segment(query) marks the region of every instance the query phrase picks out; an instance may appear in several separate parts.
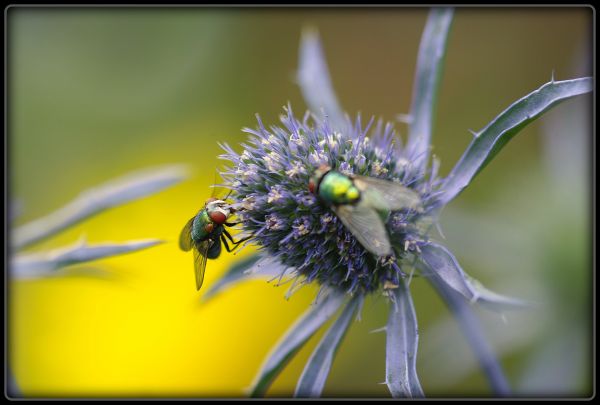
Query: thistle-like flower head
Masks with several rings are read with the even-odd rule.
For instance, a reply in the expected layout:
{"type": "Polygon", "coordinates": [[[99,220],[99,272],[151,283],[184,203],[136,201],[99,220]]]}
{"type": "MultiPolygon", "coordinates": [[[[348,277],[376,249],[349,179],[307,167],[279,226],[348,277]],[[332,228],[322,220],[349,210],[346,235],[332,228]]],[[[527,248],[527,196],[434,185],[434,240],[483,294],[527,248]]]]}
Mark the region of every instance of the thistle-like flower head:
{"type": "Polygon", "coordinates": [[[299,122],[288,105],[279,126],[264,127],[259,117],[257,129],[245,129],[250,135],[250,142],[244,146],[244,150],[240,155],[226,146],[227,154],[223,156],[234,164],[223,175],[232,188],[231,198],[243,209],[240,213],[244,229],[253,235],[254,241],[271,255],[279,259],[284,266],[293,268],[304,283],[316,282],[351,293],[358,291],[370,292],[384,286],[397,285],[403,274],[397,262],[411,259],[411,252],[425,241],[427,229],[422,226],[428,211],[409,208],[392,212],[384,218],[395,253],[392,257],[380,258],[365,249],[342,223],[332,210],[315,195],[315,183],[330,168],[348,176],[358,175],[384,179],[399,183],[417,192],[426,206],[435,185],[435,178],[425,177],[411,164],[411,159],[402,148],[392,125],[381,122],[372,126],[373,120],[363,127],[359,117],[352,123],[349,119],[343,130],[334,130],[327,120],[307,114],[299,122]]]}

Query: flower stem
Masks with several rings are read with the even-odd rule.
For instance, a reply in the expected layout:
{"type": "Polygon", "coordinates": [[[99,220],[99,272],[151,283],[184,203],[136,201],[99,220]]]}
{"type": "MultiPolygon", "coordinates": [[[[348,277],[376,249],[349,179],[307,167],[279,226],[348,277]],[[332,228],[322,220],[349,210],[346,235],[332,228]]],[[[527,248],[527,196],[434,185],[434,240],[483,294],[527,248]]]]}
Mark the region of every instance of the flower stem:
{"type": "Polygon", "coordinates": [[[504,397],[509,396],[511,392],[510,387],[502,368],[486,339],[483,333],[479,320],[467,301],[461,295],[454,291],[437,276],[433,276],[428,279],[437,290],[459,323],[462,331],[468,341],[488,379],[494,393],[498,396],[504,397]]]}

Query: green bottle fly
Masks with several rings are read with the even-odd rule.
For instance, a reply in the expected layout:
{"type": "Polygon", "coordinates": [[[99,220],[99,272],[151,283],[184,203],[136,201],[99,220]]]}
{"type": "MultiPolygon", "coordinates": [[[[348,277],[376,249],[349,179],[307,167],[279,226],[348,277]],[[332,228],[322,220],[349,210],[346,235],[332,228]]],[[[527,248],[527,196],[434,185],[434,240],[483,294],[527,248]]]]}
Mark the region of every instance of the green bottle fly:
{"type": "Polygon", "coordinates": [[[193,249],[194,255],[194,267],[197,291],[201,288],[203,281],[207,259],[215,259],[220,256],[223,244],[228,252],[232,251],[242,242],[248,238],[236,242],[224,227],[235,225],[226,221],[234,213],[234,209],[225,201],[213,198],[209,198],[206,202],[204,207],[193,217],[187,222],[180,234],[179,243],[180,250],[187,251],[193,249]],[[232,247],[228,246],[231,242],[232,247]]]}
{"type": "Polygon", "coordinates": [[[309,183],[309,190],[331,209],[348,229],[365,248],[377,256],[390,256],[393,252],[385,225],[391,211],[410,208],[415,210],[420,204],[420,198],[416,192],[396,182],[364,176],[352,175],[346,175],[333,170],[327,166],[321,166],[315,172],[309,183]]]}

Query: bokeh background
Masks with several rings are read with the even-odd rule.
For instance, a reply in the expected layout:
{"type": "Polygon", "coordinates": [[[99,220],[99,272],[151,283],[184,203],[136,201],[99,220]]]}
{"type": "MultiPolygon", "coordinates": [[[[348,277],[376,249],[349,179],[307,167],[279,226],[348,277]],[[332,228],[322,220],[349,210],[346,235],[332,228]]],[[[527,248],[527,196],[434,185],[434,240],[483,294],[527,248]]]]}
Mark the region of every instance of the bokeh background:
{"type": "MultiPolygon", "coordinates": [[[[169,163],[188,163],[194,174],[189,180],[153,196],[110,210],[29,249],[44,250],[69,244],[85,234],[90,243],[154,237],[168,242],[150,250],[70,268],[59,278],[10,282],[8,289],[7,357],[18,387],[24,396],[79,396],[242,397],[272,345],[313,299],[316,289],[304,288],[285,301],[286,286],[278,288],[259,280],[244,282],[202,304],[195,290],[191,255],[178,251],[176,240],[182,227],[210,195],[221,151],[216,142],[227,142],[238,150],[245,137],[240,128],[254,125],[257,112],[266,123],[275,123],[288,100],[299,115],[306,109],[294,79],[301,29],[309,25],[319,29],[337,95],[346,111],[391,120],[408,111],[418,47],[428,10],[424,8],[64,8],[9,7],[8,11],[8,162],[9,200],[21,207],[16,226],[59,208],[84,189],[137,169],[169,163]],[[106,277],[89,277],[76,270],[80,267],[102,268],[106,277]]],[[[542,302],[536,309],[501,316],[478,311],[516,393],[528,396],[589,396],[592,390],[591,131],[591,96],[564,103],[525,129],[442,215],[445,242],[457,255],[464,269],[494,291],[542,302]]],[[[592,8],[458,8],[450,36],[433,140],[435,154],[442,159],[441,174],[447,174],[470,141],[469,129],[478,130],[510,104],[552,78],[565,79],[592,74],[592,8]]],[[[418,369],[427,396],[488,396],[489,388],[456,324],[425,279],[415,279],[411,285],[420,326],[418,369]]],[[[368,332],[386,325],[387,304],[382,296],[367,300],[360,321],[353,325],[339,351],[325,389],[325,396],[385,397],[385,334],[368,332]]],[[[294,359],[268,392],[272,396],[289,396],[321,332],[294,359]]],[[[253,249],[248,248],[237,256],[225,254],[208,265],[204,287],[209,286],[233,263],[253,249]]],[[[397,129],[405,136],[406,126],[398,122],[397,129]]]]}

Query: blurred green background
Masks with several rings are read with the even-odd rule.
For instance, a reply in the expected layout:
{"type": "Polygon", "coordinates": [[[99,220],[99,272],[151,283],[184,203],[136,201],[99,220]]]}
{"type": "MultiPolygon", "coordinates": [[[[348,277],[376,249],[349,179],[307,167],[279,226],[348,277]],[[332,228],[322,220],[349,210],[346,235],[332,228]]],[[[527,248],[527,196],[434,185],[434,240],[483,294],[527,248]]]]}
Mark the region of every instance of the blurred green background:
{"type": "MultiPolygon", "coordinates": [[[[60,278],[11,282],[9,291],[8,356],[18,387],[25,396],[242,396],[272,345],[314,298],[315,289],[305,288],[285,301],[285,290],[256,280],[241,284],[202,305],[194,287],[191,256],[179,251],[176,242],[180,229],[210,194],[221,151],[216,142],[226,142],[238,149],[245,137],[240,128],[254,125],[257,112],[267,124],[275,123],[288,100],[299,116],[306,109],[294,80],[301,28],[309,25],[319,28],[337,96],[347,112],[392,119],[409,110],[417,50],[428,10],[424,8],[61,8],[12,7],[8,9],[8,173],[10,200],[23,207],[16,226],[55,210],[85,189],[135,169],[167,163],[188,163],[195,174],[189,181],[143,200],[106,212],[32,248],[39,251],[68,244],[85,234],[90,242],[123,241],[153,236],[168,242],[150,250],[85,265],[104,269],[111,277],[91,279],[71,269],[60,278]]],[[[591,388],[591,325],[592,291],[590,182],[591,128],[590,97],[564,103],[524,130],[441,216],[447,245],[456,253],[464,269],[494,291],[542,302],[536,309],[504,316],[480,312],[488,337],[501,357],[514,390],[522,395],[589,395],[591,388]]],[[[478,130],[510,104],[554,77],[560,80],[591,74],[592,8],[458,8],[450,36],[433,140],[435,154],[442,159],[442,174],[448,173],[472,138],[467,129],[478,130]]],[[[419,375],[427,396],[490,396],[489,388],[459,330],[425,279],[415,279],[411,285],[420,326],[419,375]]],[[[325,389],[325,396],[386,396],[384,334],[368,332],[386,323],[387,305],[383,296],[366,301],[361,322],[355,323],[341,346],[325,389]]],[[[317,340],[312,338],[268,392],[273,396],[290,396],[304,364],[317,340]]],[[[214,282],[237,256],[225,255],[207,267],[205,287],[214,282]]],[[[407,127],[399,123],[397,128],[403,136],[407,127]]]]}

